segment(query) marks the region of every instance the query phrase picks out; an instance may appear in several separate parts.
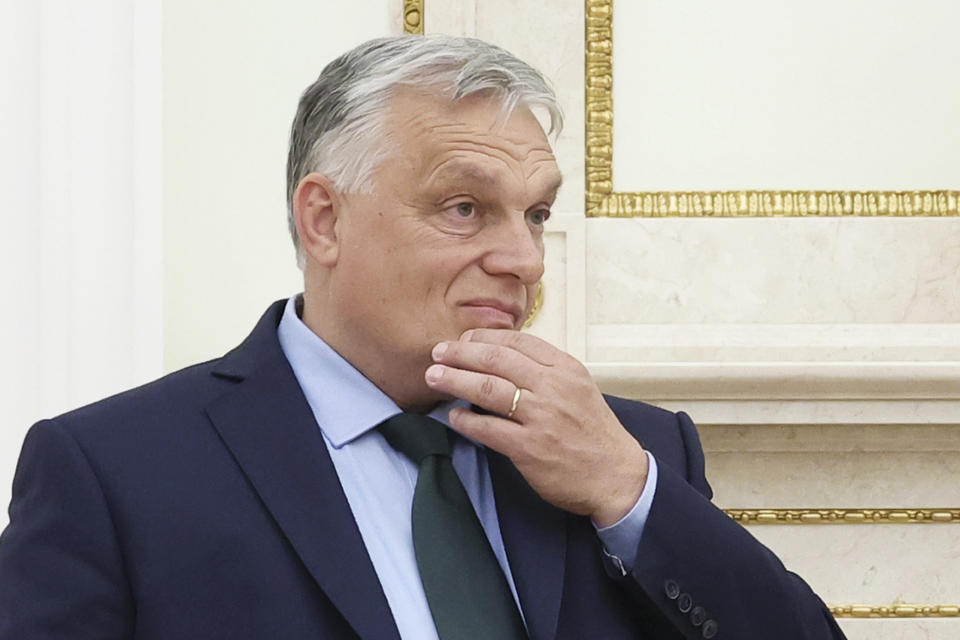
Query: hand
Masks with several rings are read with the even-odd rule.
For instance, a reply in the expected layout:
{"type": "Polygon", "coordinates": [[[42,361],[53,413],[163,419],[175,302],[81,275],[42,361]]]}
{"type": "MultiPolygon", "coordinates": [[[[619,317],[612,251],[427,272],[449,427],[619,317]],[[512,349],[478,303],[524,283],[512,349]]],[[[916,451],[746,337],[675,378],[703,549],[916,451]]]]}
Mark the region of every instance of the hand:
{"type": "Polygon", "coordinates": [[[638,499],[646,482],[648,460],[640,444],[625,430],[603,398],[585,367],[577,360],[536,337],[510,330],[475,329],[465,332],[457,342],[442,342],[433,349],[434,364],[426,370],[425,381],[434,390],[457,397],[499,415],[483,415],[461,407],[450,410],[450,423],[458,432],[507,456],[539,495],[551,504],[577,514],[591,516],[599,527],[612,525],[628,513],[638,499]],[[507,419],[517,388],[522,392],[512,417],[507,419]]]}

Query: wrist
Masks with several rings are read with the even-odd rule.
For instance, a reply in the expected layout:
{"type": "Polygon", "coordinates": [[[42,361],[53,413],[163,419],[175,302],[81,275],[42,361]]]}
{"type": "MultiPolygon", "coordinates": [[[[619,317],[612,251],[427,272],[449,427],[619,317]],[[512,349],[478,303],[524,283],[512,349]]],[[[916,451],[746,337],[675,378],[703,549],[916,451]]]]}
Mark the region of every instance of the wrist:
{"type": "Polygon", "coordinates": [[[638,443],[634,442],[635,446],[629,460],[622,465],[616,479],[612,480],[608,487],[612,487],[611,491],[606,492],[601,502],[591,515],[594,524],[600,529],[614,525],[628,515],[637,503],[645,488],[649,469],[649,463],[646,453],[638,443]]]}

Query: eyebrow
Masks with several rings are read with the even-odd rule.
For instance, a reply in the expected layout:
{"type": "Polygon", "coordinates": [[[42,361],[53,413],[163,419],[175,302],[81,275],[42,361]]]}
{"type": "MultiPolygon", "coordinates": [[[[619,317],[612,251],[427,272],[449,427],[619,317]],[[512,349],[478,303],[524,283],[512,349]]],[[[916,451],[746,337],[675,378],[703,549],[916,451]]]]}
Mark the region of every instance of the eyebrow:
{"type": "MultiPolygon", "coordinates": [[[[470,163],[456,162],[443,165],[437,168],[427,180],[428,184],[435,185],[445,185],[452,182],[471,181],[489,187],[496,186],[497,182],[496,176],[485,170],[470,163]]],[[[541,191],[546,195],[556,195],[563,183],[563,176],[558,171],[541,191]]]]}
{"type": "Polygon", "coordinates": [[[487,186],[494,186],[497,181],[496,177],[490,173],[470,163],[457,162],[442,165],[434,170],[427,180],[428,184],[443,184],[468,180],[481,183],[487,186]]]}
{"type": "Polygon", "coordinates": [[[563,177],[561,173],[557,173],[555,178],[551,180],[551,181],[547,186],[545,193],[556,195],[559,191],[563,184],[563,177]]]}

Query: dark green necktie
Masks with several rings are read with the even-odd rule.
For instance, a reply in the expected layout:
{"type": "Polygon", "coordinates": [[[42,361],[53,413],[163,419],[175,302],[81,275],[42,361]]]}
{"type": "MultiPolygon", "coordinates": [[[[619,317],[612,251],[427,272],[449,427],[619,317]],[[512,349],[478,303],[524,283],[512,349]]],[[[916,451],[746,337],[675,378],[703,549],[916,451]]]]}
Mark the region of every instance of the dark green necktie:
{"type": "Polygon", "coordinates": [[[419,473],[414,495],[412,511],[413,540],[417,562],[430,610],[441,640],[474,640],[488,638],[507,640],[528,638],[508,584],[466,492],[452,464],[450,444],[446,425],[422,415],[402,413],[382,423],[379,428],[389,444],[419,466],[419,473]]]}

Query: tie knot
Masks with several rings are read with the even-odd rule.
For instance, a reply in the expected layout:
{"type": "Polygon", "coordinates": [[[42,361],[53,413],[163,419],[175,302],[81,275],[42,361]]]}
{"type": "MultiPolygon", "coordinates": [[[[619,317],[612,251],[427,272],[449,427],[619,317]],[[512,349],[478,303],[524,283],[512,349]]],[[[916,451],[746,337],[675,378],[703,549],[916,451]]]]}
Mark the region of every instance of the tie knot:
{"type": "Polygon", "coordinates": [[[431,455],[441,455],[449,457],[452,453],[446,426],[438,421],[423,415],[410,413],[401,413],[383,422],[379,427],[380,432],[394,449],[402,453],[418,465],[427,457],[431,455]]]}

